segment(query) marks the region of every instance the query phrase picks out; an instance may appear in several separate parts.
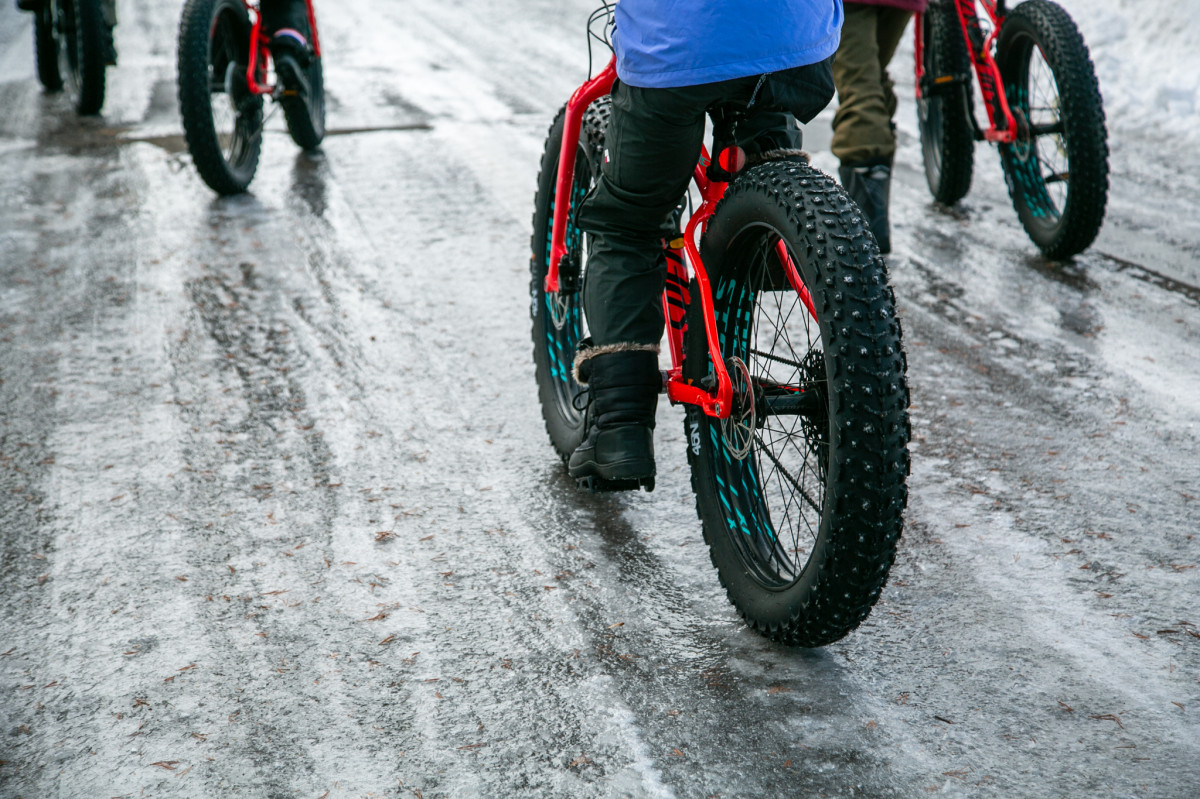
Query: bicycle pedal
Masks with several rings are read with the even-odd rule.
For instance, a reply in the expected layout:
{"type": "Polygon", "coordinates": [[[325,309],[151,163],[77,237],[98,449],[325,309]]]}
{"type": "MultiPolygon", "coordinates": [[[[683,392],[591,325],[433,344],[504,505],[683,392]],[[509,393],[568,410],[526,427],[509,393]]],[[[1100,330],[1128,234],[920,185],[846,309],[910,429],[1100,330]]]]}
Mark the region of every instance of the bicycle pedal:
{"type": "Polygon", "coordinates": [[[647,478],[622,480],[607,480],[594,475],[575,479],[578,486],[592,493],[603,493],[629,491],[635,491],[642,487],[648,492],[652,492],[655,486],[655,480],[653,476],[647,478]]]}

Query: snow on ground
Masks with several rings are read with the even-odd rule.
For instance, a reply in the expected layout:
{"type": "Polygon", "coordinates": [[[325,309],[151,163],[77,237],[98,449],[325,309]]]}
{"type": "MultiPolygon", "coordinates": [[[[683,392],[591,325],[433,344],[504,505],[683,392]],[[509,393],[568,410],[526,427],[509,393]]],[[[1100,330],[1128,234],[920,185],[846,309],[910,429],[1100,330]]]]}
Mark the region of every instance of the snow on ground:
{"type": "Polygon", "coordinates": [[[1149,133],[1157,132],[1168,138],[1200,142],[1200,0],[1060,0],[1079,26],[1089,47],[1104,98],[1109,127],[1117,131],[1139,129],[1149,133]]]}

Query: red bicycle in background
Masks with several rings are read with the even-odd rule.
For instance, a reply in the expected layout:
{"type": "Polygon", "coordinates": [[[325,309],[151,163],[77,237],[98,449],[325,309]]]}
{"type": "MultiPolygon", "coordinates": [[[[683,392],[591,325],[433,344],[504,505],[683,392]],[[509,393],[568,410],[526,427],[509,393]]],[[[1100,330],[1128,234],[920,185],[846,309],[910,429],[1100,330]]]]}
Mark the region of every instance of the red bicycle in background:
{"type": "Polygon", "coordinates": [[[915,27],[916,83],[919,127],[928,184],[936,201],[951,205],[967,194],[972,178],[974,141],[997,143],[1010,197],[1027,234],[1049,258],[1066,258],[1081,252],[1094,241],[1104,218],[1108,187],[1108,147],[1102,100],[1087,46],[1068,13],[1051,0],[1029,0],[1007,11],[1005,0],[931,0],[925,13],[917,16],[915,27]],[[973,108],[973,85],[977,85],[990,122],[986,129],[977,124],[973,108]]]}
{"type": "Polygon", "coordinates": [[[187,146],[199,174],[208,186],[223,196],[246,191],[257,169],[266,118],[263,113],[264,97],[271,97],[282,105],[289,133],[296,144],[306,150],[318,147],[325,133],[322,59],[315,14],[311,0],[307,0],[309,39],[313,52],[306,70],[310,91],[307,101],[273,81],[268,69],[271,59],[267,36],[262,30],[258,3],[247,0],[188,0],[182,12],[178,44],[178,76],[180,108],[187,146]]]}
{"type": "MultiPolygon", "coordinates": [[[[692,486],[709,551],[730,599],[753,628],[776,641],[812,647],[838,640],[865,620],[884,585],[901,530],[908,469],[908,395],[900,328],[884,263],[855,206],[835,182],[797,156],[741,168],[746,158],[736,146],[726,146],[744,106],[713,109],[715,166],[706,146],[692,175],[698,204],[688,217],[691,198],[682,198],[676,234],[663,244],[667,267],[663,304],[670,362],[663,385],[670,402],[683,405],[692,486]]],[[[578,89],[553,122],[542,158],[533,218],[531,308],[535,371],[545,424],[553,446],[564,461],[586,436],[589,421],[584,392],[572,376],[572,360],[587,331],[580,298],[587,275],[587,237],[575,222],[579,205],[600,174],[616,64],[612,63],[578,89]]]]}

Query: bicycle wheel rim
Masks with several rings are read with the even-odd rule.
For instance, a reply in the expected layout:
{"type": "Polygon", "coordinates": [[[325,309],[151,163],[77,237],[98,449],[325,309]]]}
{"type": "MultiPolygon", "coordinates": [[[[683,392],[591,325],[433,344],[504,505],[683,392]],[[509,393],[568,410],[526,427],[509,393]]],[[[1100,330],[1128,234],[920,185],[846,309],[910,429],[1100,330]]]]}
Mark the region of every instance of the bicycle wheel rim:
{"type": "Polygon", "coordinates": [[[1023,201],[1034,224],[1050,228],[1056,227],[1066,211],[1070,189],[1070,154],[1061,111],[1060,92],[1052,70],[1042,50],[1032,35],[1026,34],[1014,38],[1015,53],[1013,60],[1017,67],[1006,82],[1005,91],[1017,124],[1017,141],[1006,147],[1013,181],[1021,193],[1023,201]]]}
{"type": "Polygon", "coordinates": [[[748,456],[738,459],[715,422],[707,426],[712,445],[715,488],[730,536],[748,573],[763,589],[783,591],[798,582],[814,551],[826,512],[831,430],[825,361],[819,323],[799,292],[793,266],[790,279],[779,254],[781,235],[770,226],[754,226],[740,233],[731,246],[729,264],[714,289],[718,331],[723,355],[740,359],[748,366],[756,392],[757,424],[748,456]],[[810,413],[782,415],[771,413],[766,396],[798,395],[807,391],[816,398],[810,413]]]}
{"type": "Polygon", "coordinates": [[[923,154],[928,183],[932,192],[937,193],[943,168],[942,163],[943,154],[940,145],[943,134],[943,123],[942,104],[939,99],[922,96],[918,101],[918,115],[920,127],[925,134],[922,138],[923,154]]]}

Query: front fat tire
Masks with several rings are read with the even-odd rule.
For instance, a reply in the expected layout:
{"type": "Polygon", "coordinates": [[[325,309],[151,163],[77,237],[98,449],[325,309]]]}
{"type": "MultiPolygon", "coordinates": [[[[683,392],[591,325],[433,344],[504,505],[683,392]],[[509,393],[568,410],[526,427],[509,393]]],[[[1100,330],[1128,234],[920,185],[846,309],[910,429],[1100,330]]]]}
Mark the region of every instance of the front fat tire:
{"type": "Polygon", "coordinates": [[[106,86],[107,32],[100,0],[59,0],[55,4],[61,19],[74,19],[74,35],[59,31],[58,52],[61,75],[63,61],[67,61],[68,83],[77,114],[88,116],[98,114],[103,106],[106,86]],[[72,53],[64,53],[63,48],[72,48],[72,53]]]}
{"type": "Polygon", "coordinates": [[[313,56],[306,70],[311,92],[307,102],[298,98],[284,97],[281,102],[284,112],[288,131],[295,144],[305,150],[315,150],[320,146],[325,134],[325,106],[323,88],[323,70],[321,58],[313,56]]]}
{"type": "MultiPolygon", "coordinates": [[[[577,344],[585,334],[581,291],[565,296],[565,311],[558,317],[564,321],[560,328],[554,321],[554,297],[544,291],[544,282],[548,267],[559,156],[565,123],[564,107],[554,119],[547,136],[539,173],[532,224],[530,289],[533,353],[538,394],[547,433],[556,452],[565,462],[585,438],[584,389],[576,382],[572,370],[577,344]]],[[[600,173],[601,157],[610,108],[609,99],[605,96],[591,105],[584,115],[576,159],[572,204],[580,202],[600,173]]],[[[582,235],[571,221],[567,234],[568,247],[578,252],[584,247],[582,235]]],[[[573,208],[568,220],[573,220],[573,208]]]]}
{"type": "Polygon", "coordinates": [[[972,181],[973,167],[974,133],[971,117],[971,65],[955,8],[948,4],[933,1],[921,16],[924,46],[923,56],[926,85],[924,96],[918,99],[918,122],[927,182],[935,201],[952,206],[968,193],[972,181]],[[952,78],[953,82],[936,85],[937,78],[952,78]]]}
{"type": "Polygon", "coordinates": [[[231,152],[231,160],[225,156],[213,117],[212,88],[214,71],[224,74],[227,69],[228,50],[233,50],[234,62],[243,70],[248,63],[248,51],[251,28],[244,4],[238,0],[188,0],[182,11],[178,42],[178,87],[180,108],[186,143],[197,171],[208,186],[222,196],[244,192],[254,177],[261,149],[262,100],[258,99],[237,119],[255,133],[244,137],[244,148],[231,152]],[[216,52],[212,47],[215,41],[221,45],[216,52]]]}
{"type": "Polygon", "coordinates": [[[1101,94],[1085,41],[1065,9],[1048,0],[1029,0],[1014,8],[1004,20],[997,42],[997,61],[1004,83],[1005,92],[1014,111],[1029,116],[1031,104],[1029,78],[1033,57],[1039,53],[1052,75],[1061,134],[1041,136],[1055,151],[1048,153],[1051,162],[1066,155],[1066,190],[1058,200],[1051,191],[1045,170],[1054,168],[1044,163],[1037,136],[999,147],[1011,199],[1026,232],[1047,257],[1058,259],[1072,257],[1090,246],[1097,236],[1105,215],[1108,187],[1108,157],[1107,134],[1101,94]]]}
{"type": "MultiPolygon", "coordinates": [[[[689,406],[685,423],[697,505],[710,555],[730,600],[753,629],[778,642],[807,647],[827,645],[844,637],[868,616],[885,583],[901,531],[908,469],[908,395],[899,324],[883,261],[855,206],[833,180],[803,163],[779,162],[753,167],[736,179],[719,205],[702,242],[702,257],[712,283],[716,315],[725,358],[740,350],[757,380],[779,378],[769,364],[792,361],[797,385],[825,385],[817,410],[806,419],[812,430],[781,443],[776,430],[803,425],[797,417],[767,419],[748,458],[738,462],[721,436],[720,422],[689,406]],[[761,291],[767,273],[750,280],[750,259],[777,235],[785,242],[816,307],[815,326],[793,289],[761,291]],[[781,464],[764,453],[775,446],[803,463],[814,483],[806,490],[820,496],[819,511],[801,523],[802,506],[785,510],[772,494],[770,464],[781,464]],[[762,333],[779,297],[784,300],[778,317],[819,337],[820,346],[806,352],[795,351],[799,336],[778,334],[764,357],[762,333]],[[809,556],[793,555],[787,569],[769,568],[784,553],[798,550],[811,545],[809,556]],[[760,554],[771,549],[773,560],[760,554]]],[[[689,310],[684,377],[700,380],[711,370],[698,300],[689,310]]],[[[777,271],[769,285],[781,286],[777,271]]]]}

